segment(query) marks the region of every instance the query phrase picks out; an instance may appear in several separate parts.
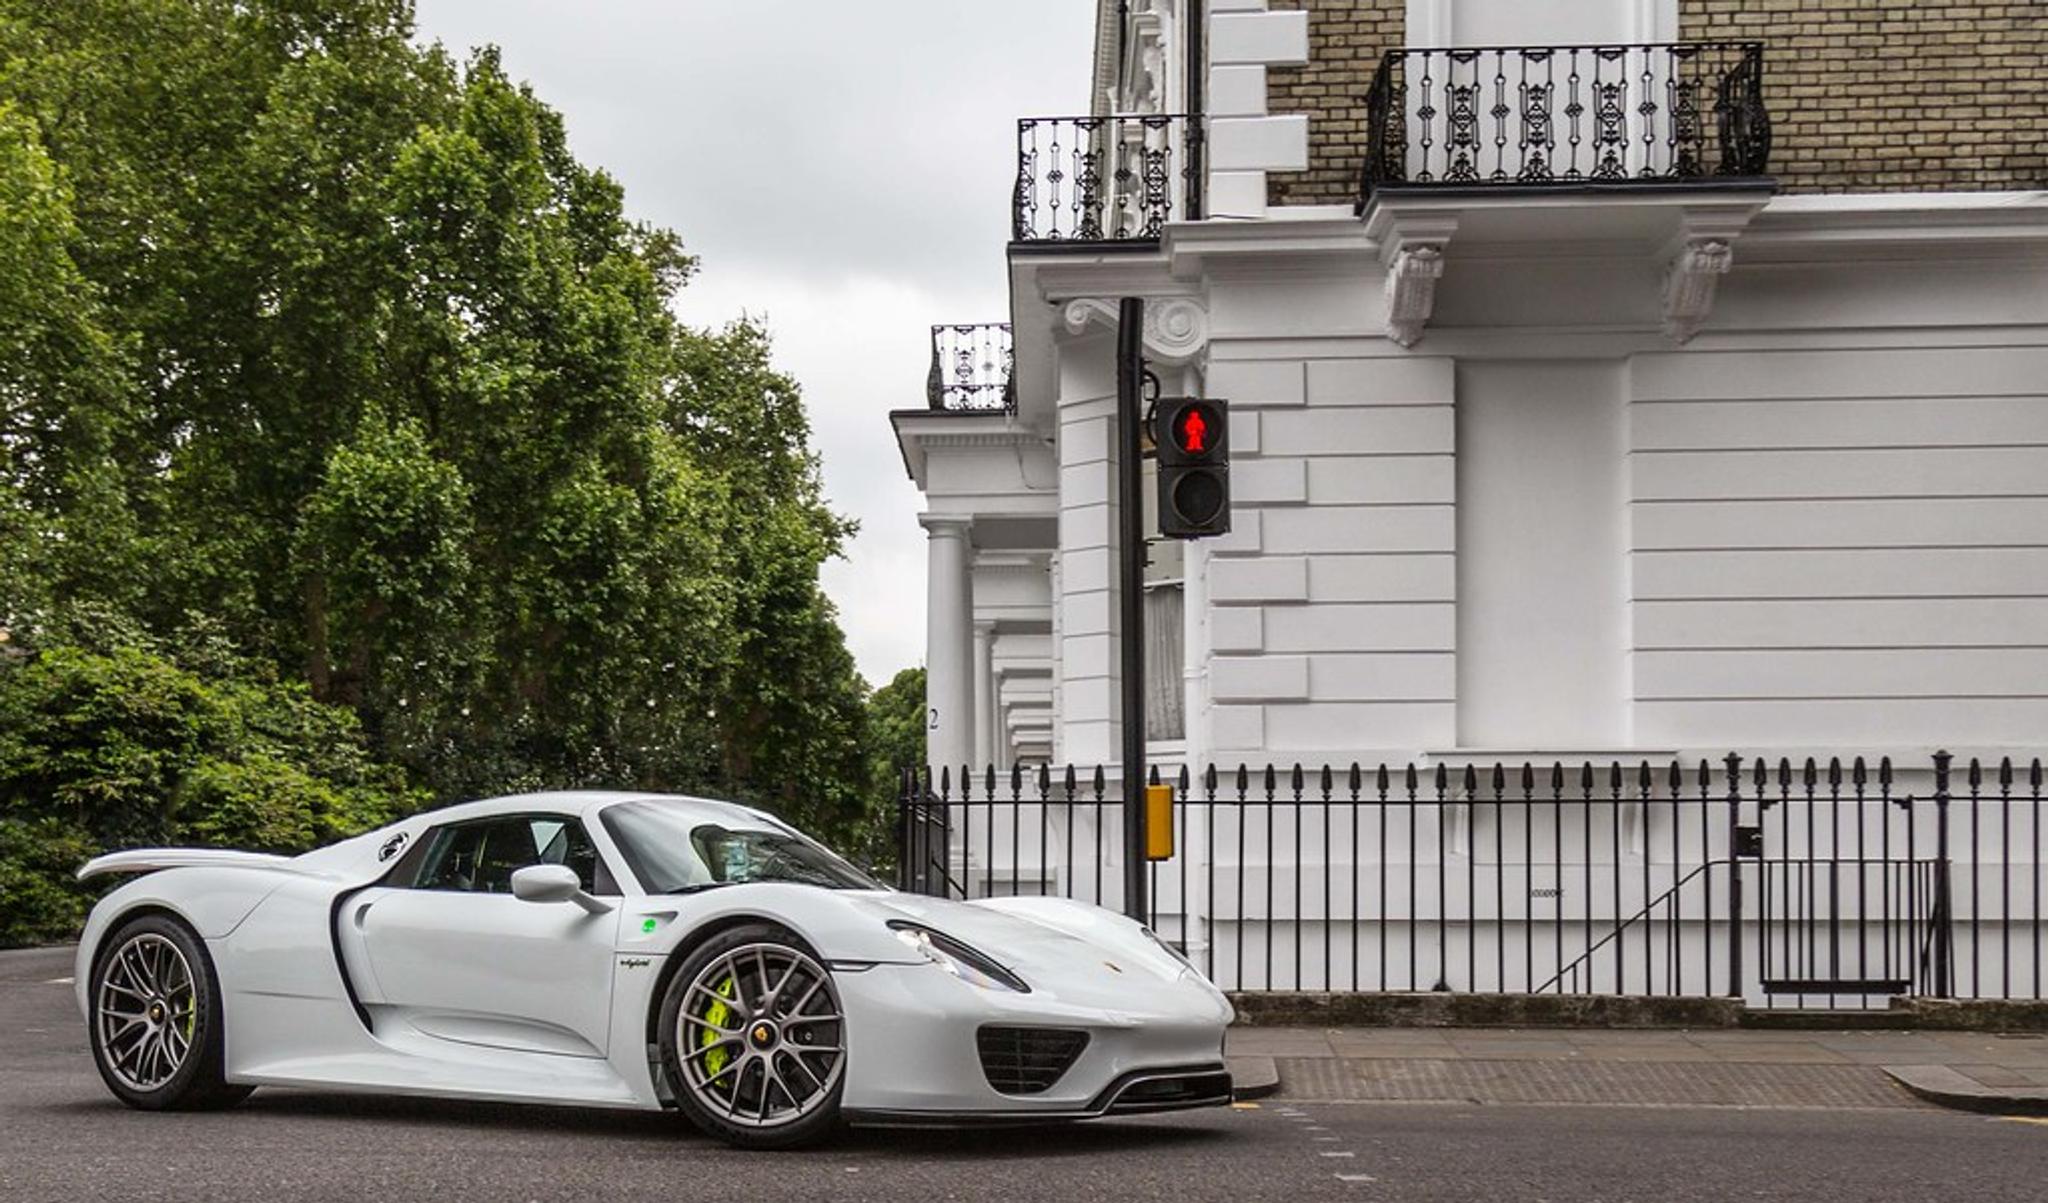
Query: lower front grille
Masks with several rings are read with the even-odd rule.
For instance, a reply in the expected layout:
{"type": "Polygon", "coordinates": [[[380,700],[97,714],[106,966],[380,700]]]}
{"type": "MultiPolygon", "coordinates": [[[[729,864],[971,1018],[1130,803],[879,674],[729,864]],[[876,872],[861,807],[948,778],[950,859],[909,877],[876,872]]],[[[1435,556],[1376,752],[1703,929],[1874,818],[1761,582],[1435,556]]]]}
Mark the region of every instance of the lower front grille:
{"type": "Polygon", "coordinates": [[[992,1089],[1007,1095],[1039,1094],[1051,1088],[1077,1060],[1089,1041],[1087,1032],[1068,1029],[1000,1026],[985,1026],[977,1031],[977,1046],[982,1069],[992,1089]]]}
{"type": "Polygon", "coordinates": [[[1127,1076],[1110,1087],[1108,1110],[1110,1114],[1130,1114],[1224,1104],[1231,1101],[1233,1085],[1229,1072],[1222,1067],[1173,1071],[1140,1072],[1127,1076]]]}

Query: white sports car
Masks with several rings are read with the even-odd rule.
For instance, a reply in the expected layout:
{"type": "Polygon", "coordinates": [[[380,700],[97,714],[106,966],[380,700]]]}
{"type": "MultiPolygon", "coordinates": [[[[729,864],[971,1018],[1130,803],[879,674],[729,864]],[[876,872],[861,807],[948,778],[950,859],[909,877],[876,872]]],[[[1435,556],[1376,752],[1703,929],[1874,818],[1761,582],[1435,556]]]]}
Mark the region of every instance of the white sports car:
{"type": "Polygon", "coordinates": [[[1094,906],[1043,896],[956,902],[890,891],[771,815],[727,803],[651,794],[572,792],[502,798],[442,808],[298,857],[203,849],[136,850],[98,857],[79,874],[142,873],[94,907],[78,950],[77,994],[100,1075],[124,1103],[154,1109],[231,1105],[263,1085],[681,1111],[705,1131],[741,1146],[786,1147],[822,1136],[840,1122],[923,1123],[1073,1119],[1208,1106],[1232,1097],[1221,1045],[1231,1006],[1189,963],[1136,922],[1094,906]]]}

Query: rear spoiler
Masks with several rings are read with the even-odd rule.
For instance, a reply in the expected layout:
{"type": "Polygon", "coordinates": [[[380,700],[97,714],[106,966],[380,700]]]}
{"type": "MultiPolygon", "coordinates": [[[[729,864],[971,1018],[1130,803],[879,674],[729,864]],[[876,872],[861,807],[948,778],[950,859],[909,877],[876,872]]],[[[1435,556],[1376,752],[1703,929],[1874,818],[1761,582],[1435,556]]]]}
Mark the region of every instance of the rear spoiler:
{"type": "Polygon", "coordinates": [[[163,869],[185,867],[221,867],[276,868],[287,864],[290,858],[273,854],[217,849],[185,848],[153,848],[116,852],[93,858],[78,870],[77,879],[82,881],[98,875],[126,873],[146,873],[163,869]]]}

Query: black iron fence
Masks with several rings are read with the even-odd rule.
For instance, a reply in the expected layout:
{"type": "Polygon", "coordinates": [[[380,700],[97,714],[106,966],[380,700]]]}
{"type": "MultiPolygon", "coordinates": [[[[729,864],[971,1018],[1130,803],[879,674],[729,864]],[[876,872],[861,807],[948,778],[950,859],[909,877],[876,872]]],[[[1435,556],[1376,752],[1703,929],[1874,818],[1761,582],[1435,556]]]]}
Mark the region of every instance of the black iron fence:
{"type": "Polygon", "coordinates": [[[1026,118],[1018,121],[1018,172],[1013,198],[1013,240],[1029,243],[1157,242],[1169,220],[1191,220],[1201,215],[1204,128],[1200,118],[1177,115],[1112,115],[1083,117],[1026,118]]]}
{"type": "Polygon", "coordinates": [[[934,411],[974,412],[1015,411],[1014,358],[1011,327],[1007,322],[957,325],[938,325],[931,328],[932,352],[927,387],[929,405],[934,411]]]}
{"type": "Polygon", "coordinates": [[[1764,178],[1768,173],[1770,122],[1763,98],[1763,54],[1760,42],[1397,50],[1386,54],[1367,93],[1367,154],[1361,182],[1361,210],[1377,189],[1394,186],[1526,186],[1687,182],[1710,178],[1764,178]]]}
{"type": "MultiPolygon", "coordinates": [[[[1151,925],[1226,989],[1736,995],[1763,1006],[1882,1006],[1892,996],[2042,999],[2048,936],[2041,917],[2043,764],[1971,761],[1958,770],[1944,753],[1903,770],[1887,759],[1673,763],[1249,768],[1176,774],[1172,856],[1138,867],[1150,877],[1151,925]]],[[[1117,907],[1122,899],[1124,808],[1106,773],[1043,768],[906,773],[901,804],[899,875],[902,889],[964,898],[1052,893],[1117,907]]]]}

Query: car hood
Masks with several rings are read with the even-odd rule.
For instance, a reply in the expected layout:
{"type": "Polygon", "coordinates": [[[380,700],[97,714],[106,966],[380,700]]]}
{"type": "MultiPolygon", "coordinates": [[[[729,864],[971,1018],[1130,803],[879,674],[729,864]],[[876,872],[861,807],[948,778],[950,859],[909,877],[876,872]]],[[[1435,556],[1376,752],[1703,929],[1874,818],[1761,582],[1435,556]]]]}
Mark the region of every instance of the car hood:
{"type": "Polygon", "coordinates": [[[1152,941],[1138,924],[1105,909],[1063,899],[1042,897],[995,898],[968,902],[900,893],[869,895],[861,903],[883,921],[906,921],[925,926],[965,943],[1018,974],[1036,991],[1070,1002],[1121,1009],[1140,1007],[1163,987],[1194,985],[1211,994],[1214,990],[1190,968],[1152,941]]]}

